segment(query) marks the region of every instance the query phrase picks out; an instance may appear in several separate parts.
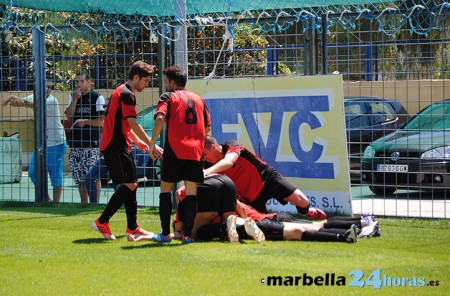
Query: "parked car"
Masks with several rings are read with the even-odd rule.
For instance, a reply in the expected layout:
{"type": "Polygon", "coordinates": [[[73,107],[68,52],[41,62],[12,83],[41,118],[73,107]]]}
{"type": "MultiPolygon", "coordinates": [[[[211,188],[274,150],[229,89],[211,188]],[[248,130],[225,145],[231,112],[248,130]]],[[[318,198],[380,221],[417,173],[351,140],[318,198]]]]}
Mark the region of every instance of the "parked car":
{"type": "Polygon", "coordinates": [[[404,125],[393,133],[377,140],[372,143],[365,149],[362,160],[362,177],[363,183],[368,185],[372,192],[376,194],[392,194],[398,189],[439,190],[450,191],[450,99],[431,104],[420,112],[404,125]]]}
{"type": "Polygon", "coordinates": [[[400,101],[388,98],[368,97],[344,97],[344,103],[346,126],[347,143],[348,147],[350,171],[350,176],[353,183],[360,182],[361,161],[361,157],[365,149],[371,142],[392,132],[400,125],[406,122],[408,114],[406,110],[402,105],[400,101]]]}

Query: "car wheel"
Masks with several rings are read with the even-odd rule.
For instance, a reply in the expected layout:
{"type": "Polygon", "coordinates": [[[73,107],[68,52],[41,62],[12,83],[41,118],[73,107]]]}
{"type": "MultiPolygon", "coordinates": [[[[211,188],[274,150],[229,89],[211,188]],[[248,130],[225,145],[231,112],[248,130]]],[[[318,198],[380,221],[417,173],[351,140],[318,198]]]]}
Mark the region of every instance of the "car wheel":
{"type": "Polygon", "coordinates": [[[379,195],[389,195],[393,194],[396,190],[396,188],[394,187],[375,186],[369,186],[369,188],[374,194],[379,195]]]}
{"type": "Polygon", "coordinates": [[[146,172],[147,184],[151,186],[158,186],[160,185],[161,173],[161,164],[159,160],[155,161],[154,161],[150,158],[147,163],[147,170],[146,172]]]}

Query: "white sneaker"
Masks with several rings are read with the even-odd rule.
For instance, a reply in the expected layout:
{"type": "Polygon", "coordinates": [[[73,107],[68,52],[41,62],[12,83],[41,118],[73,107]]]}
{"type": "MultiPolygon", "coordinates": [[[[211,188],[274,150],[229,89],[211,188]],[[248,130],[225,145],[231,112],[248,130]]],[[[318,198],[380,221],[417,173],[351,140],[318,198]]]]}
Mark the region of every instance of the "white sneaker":
{"type": "Polygon", "coordinates": [[[239,236],[236,230],[236,223],[237,217],[234,215],[230,215],[227,219],[227,235],[229,242],[233,243],[239,241],[239,236]]]}
{"type": "Polygon", "coordinates": [[[378,223],[378,221],[375,221],[369,224],[369,225],[362,228],[360,234],[357,236],[360,238],[370,238],[376,234],[379,228],[378,223]]]}
{"type": "Polygon", "coordinates": [[[131,230],[127,228],[126,231],[126,236],[128,241],[137,241],[144,240],[151,241],[154,234],[155,233],[151,232],[145,230],[139,226],[134,230],[132,232],[131,230]]]}
{"type": "Polygon", "coordinates": [[[247,234],[252,238],[259,243],[261,243],[265,242],[265,236],[263,232],[256,224],[254,220],[250,218],[246,218],[244,222],[244,227],[247,234]]]}
{"type": "Polygon", "coordinates": [[[345,238],[348,243],[354,243],[358,241],[357,236],[357,228],[355,224],[352,224],[349,230],[347,230],[345,234],[345,238]]]}

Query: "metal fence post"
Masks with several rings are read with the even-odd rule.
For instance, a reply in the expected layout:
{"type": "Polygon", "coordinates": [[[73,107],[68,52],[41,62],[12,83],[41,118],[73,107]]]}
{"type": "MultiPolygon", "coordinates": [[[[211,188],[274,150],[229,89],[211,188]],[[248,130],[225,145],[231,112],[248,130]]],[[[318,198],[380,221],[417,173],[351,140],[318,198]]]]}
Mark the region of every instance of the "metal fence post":
{"type": "Polygon", "coordinates": [[[35,144],[34,150],[35,156],[35,175],[40,179],[35,185],[35,203],[48,202],[48,191],[47,168],[46,156],[47,150],[45,138],[46,132],[45,111],[46,107],[45,86],[45,34],[38,28],[34,28],[32,31],[32,45],[34,74],[34,126],[35,132],[34,136],[35,144]]]}

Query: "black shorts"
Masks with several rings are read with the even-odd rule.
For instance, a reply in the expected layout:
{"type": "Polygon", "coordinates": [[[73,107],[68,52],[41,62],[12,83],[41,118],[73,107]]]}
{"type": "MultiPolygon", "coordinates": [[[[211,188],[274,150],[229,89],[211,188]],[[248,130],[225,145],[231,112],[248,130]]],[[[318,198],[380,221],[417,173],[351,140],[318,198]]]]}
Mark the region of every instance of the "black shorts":
{"type": "Polygon", "coordinates": [[[217,212],[221,215],[227,212],[235,212],[236,206],[236,192],[235,185],[229,177],[225,175],[213,175],[205,178],[204,183],[198,184],[197,191],[197,198],[198,204],[197,212],[217,212]]]}
{"type": "Polygon", "coordinates": [[[269,199],[274,198],[283,205],[287,204],[286,198],[290,196],[297,188],[296,186],[291,183],[288,179],[280,174],[275,168],[269,167],[264,173],[262,177],[264,181],[264,185],[260,193],[256,199],[250,203],[250,201],[247,203],[260,212],[265,213],[267,212],[266,204],[269,199]]]}
{"type": "Polygon", "coordinates": [[[299,219],[295,217],[288,213],[282,212],[281,212],[269,218],[272,220],[278,222],[300,223],[307,224],[312,224],[313,222],[314,221],[303,219],[299,219]]]}
{"type": "Polygon", "coordinates": [[[203,165],[202,161],[187,160],[179,159],[175,155],[169,145],[165,145],[162,163],[161,170],[161,180],[165,182],[172,183],[176,183],[185,180],[198,183],[202,183],[204,178],[203,169],[203,165]]]}
{"type": "Polygon", "coordinates": [[[259,221],[255,221],[256,224],[263,232],[267,240],[283,240],[283,236],[284,226],[283,222],[277,221],[270,217],[259,221]]]}
{"type": "Polygon", "coordinates": [[[137,182],[136,169],[135,163],[133,157],[129,151],[126,148],[122,150],[112,149],[108,149],[102,152],[107,167],[111,178],[114,184],[118,184],[131,183],[137,182]]]}

